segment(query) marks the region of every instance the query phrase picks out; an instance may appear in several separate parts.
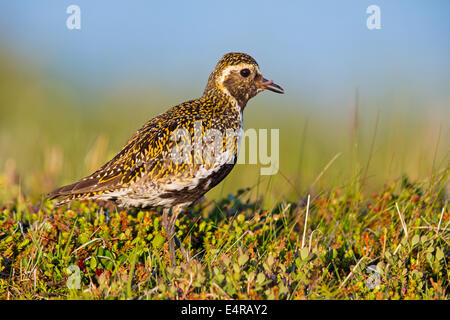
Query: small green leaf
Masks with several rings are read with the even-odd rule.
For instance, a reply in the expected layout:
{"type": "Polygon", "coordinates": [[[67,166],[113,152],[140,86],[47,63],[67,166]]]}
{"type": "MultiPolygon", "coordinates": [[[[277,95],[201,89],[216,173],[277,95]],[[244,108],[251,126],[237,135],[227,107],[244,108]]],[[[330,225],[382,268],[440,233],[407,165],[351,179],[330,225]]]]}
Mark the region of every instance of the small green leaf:
{"type": "Polygon", "coordinates": [[[227,266],[230,264],[231,260],[228,256],[223,256],[222,260],[226,267],[227,266]]]}
{"type": "Polygon", "coordinates": [[[152,245],[153,247],[158,249],[161,248],[164,243],[166,239],[166,238],[159,233],[156,235],[152,241],[152,245]]]}
{"type": "Polygon", "coordinates": [[[270,268],[274,263],[274,257],[271,255],[270,254],[267,260],[267,263],[270,268]]]}
{"type": "Polygon", "coordinates": [[[219,274],[215,275],[215,277],[216,278],[218,283],[222,283],[222,282],[225,278],[226,277],[222,274],[219,274]]]}
{"type": "Polygon", "coordinates": [[[90,267],[93,271],[96,267],[97,265],[97,259],[94,257],[93,256],[90,260],[90,267]]]}
{"type": "Polygon", "coordinates": [[[308,258],[309,254],[309,249],[306,247],[305,247],[301,249],[300,252],[301,258],[302,260],[306,260],[308,258]]]}
{"type": "Polygon", "coordinates": [[[428,242],[428,238],[427,235],[423,235],[421,238],[421,242],[424,244],[427,240],[428,242]]]}
{"type": "Polygon", "coordinates": [[[233,266],[232,266],[235,273],[239,273],[240,272],[240,268],[238,264],[236,263],[234,263],[233,266]]]}
{"type": "Polygon", "coordinates": [[[436,250],[435,257],[436,255],[436,260],[439,261],[443,259],[444,257],[444,253],[443,251],[439,246],[436,250]]]}
{"type": "Polygon", "coordinates": [[[109,271],[112,270],[113,266],[114,268],[114,263],[112,261],[108,260],[105,264],[105,269],[109,271]]]}
{"type": "Polygon", "coordinates": [[[249,258],[247,254],[242,254],[238,259],[238,263],[241,267],[242,266],[249,260],[249,258]]]}
{"type": "Polygon", "coordinates": [[[257,276],[257,283],[262,284],[265,280],[265,275],[263,273],[259,273],[257,276]]]}

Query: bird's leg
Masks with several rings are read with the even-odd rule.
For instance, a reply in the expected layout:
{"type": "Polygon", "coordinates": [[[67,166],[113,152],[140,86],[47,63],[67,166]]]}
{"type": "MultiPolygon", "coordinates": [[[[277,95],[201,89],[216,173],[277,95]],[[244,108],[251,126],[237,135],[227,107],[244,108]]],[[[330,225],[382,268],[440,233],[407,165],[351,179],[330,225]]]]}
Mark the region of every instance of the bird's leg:
{"type": "Polygon", "coordinates": [[[174,220],[174,212],[172,212],[172,216],[169,220],[169,250],[172,266],[176,266],[175,244],[175,236],[176,238],[175,231],[175,222],[176,216],[174,220]]]}
{"type": "Polygon", "coordinates": [[[169,242],[169,251],[172,265],[174,266],[176,265],[175,260],[175,244],[179,248],[182,254],[184,259],[189,263],[192,259],[192,258],[186,249],[182,245],[180,241],[175,234],[175,225],[177,217],[181,211],[179,208],[173,208],[171,218],[169,215],[170,209],[166,208],[163,210],[162,221],[162,225],[167,235],[169,242]]]}
{"type": "Polygon", "coordinates": [[[168,217],[170,209],[166,208],[163,209],[162,220],[162,226],[165,232],[168,233],[168,231],[169,217],[168,217]]]}
{"type": "MultiPolygon", "coordinates": [[[[174,232],[173,241],[173,245],[175,245],[175,243],[180,250],[183,257],[188,264],[192,259],[193,259],[188,252],[181,243],[181,242],[175,234],[174,232]]],[[[175,208],[173,208],[171,220],[172,226],[173,224],[173,229],[175,229],[175,224],[177,217],[181,212],[181,208],[177,207],[175,208]]]]}
{"type": "Polygon", "coordinates": [[[171,262],[174,267],[176,265],[175,260],[175,240],[174,238],[175,234],[174,230],[175,226],[175,221],[176,217],[172,211],[172,217],[169,217],[170,208],[164,208],[163,210],[162,221],[162,225],[167,235],[167,237],[169,241],[169,250],[171,262]],[[172,218],[175,216],[175,219],[172,218]]]}

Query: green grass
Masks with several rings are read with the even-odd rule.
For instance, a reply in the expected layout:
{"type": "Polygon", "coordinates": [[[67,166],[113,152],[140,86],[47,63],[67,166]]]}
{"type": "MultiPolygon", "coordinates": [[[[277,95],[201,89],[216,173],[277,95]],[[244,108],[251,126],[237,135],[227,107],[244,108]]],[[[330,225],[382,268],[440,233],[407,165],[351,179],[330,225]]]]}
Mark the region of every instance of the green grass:
{"type": "Polygon", "coordinates": [[[281,202],[269,210],[262,209],[260,202],[253,202],[248,199],[249,190],[243,190],[218,202],[208,201],[197,205],[181,216],[177,223],[177,235],[196,260],[186,265],[178,252],[178,267],[170,267],[167,241],[161,227],[161,214],[155,211],[118,211],[112,206],[101,207],[93,202],[74,203],[70,209],[56,208],[48,200],[39,205],[19,197],[0,209],[0,298],[5,299],[449,299],[450,217],[443,188],[448,174],[448,170],[437,176],[431,188],[429,183],[411,183],[405,178],[369,196],[353,192],[353,188],[337,189],[311,197],[310,203],[304,198],[296,202],[281,202]],[[79,289],[73,287],[79,278],[79,289]]]}

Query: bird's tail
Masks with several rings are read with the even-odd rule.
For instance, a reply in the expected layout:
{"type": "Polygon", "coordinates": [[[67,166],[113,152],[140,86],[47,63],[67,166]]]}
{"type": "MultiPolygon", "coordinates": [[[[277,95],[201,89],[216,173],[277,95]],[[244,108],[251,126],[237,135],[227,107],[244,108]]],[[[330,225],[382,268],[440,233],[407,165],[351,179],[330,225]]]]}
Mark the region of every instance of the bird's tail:
{"type": "Polygon", "coordinates": [[[47,198],[51,200],[59,198],[61,199],[55,206],[57,207],[62,206],[71,202],[75,200],[84,200],[88,199],[93,196],[92,192],[74,192],[75,187],[80,183],[78,182],[69,185],[63,186],[52,191],[46,195],[47,198]]]}

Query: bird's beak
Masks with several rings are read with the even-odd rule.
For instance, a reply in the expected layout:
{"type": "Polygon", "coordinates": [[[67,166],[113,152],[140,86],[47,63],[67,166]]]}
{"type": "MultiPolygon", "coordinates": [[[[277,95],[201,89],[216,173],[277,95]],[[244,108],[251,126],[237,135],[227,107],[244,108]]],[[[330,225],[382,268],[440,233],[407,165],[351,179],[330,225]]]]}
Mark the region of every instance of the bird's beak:
{"type": "Polygon", "coordinates": [[[284,92],[283,88],[276,84],[275,84],[273,80],[268,80],[264,78],[262,78],[262,80],[260,84],[260,86],[263,90],[267,90],[265,89],[278,93],[283,94],[284,92]]]}

